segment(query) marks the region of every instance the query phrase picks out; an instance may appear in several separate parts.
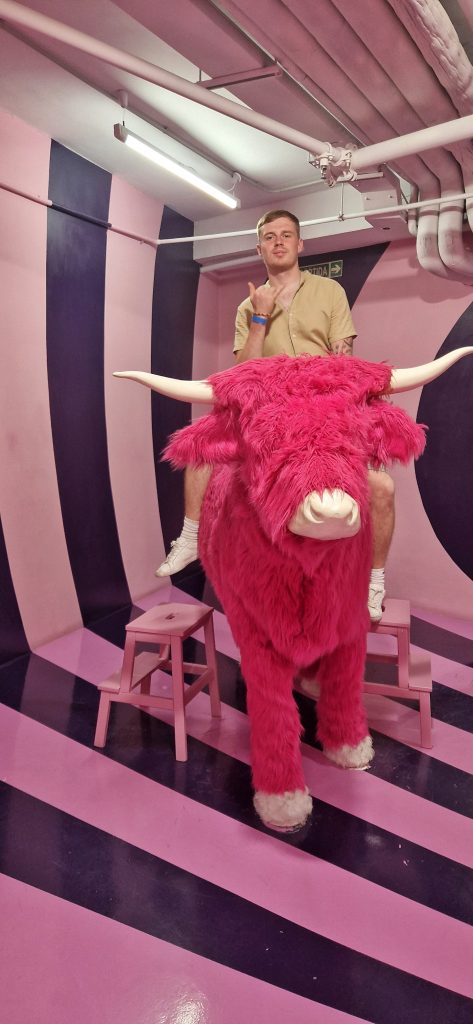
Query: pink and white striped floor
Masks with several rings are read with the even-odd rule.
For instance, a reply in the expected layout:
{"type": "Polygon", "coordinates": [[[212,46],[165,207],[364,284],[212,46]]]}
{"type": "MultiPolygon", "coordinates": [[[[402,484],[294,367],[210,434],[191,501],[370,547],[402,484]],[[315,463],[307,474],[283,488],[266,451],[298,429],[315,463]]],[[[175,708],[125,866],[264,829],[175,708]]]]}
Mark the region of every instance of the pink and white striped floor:
{"type": "Polygon", "coordinates": [[[134,708],[115,706],[105,751],[92,747],[98,701],[96,684],[120,665],[125,623],[141,610],[168,599],[192,600],[182,591],[166,586],[132,608],[48,644],[0,669],[1,821],[0,862],[2,954],[0,960],[3,1019],[10,1024],[254,1024],[354,1024],[464,1024],[473,1022],[473,624],[414,609],[412,642],[432,653],[434,745],[428,752],[417,747],[417,712],[401,702],[378,697],[366,699],[377,755],[371,771],[348,773],[329,764],[313,743],[315,706],[300,697],[306,778],[315,799],[311,827],[292,838],[267,834],[252,812],[244,686],[239,673],[238,655],[223,613],[214,613],[224,711],[222,721],[210,719],[207,694],[200,694],[188,708],[189,760],[185,765],[175,762],[170,716],[141,714],[134,708]]]}

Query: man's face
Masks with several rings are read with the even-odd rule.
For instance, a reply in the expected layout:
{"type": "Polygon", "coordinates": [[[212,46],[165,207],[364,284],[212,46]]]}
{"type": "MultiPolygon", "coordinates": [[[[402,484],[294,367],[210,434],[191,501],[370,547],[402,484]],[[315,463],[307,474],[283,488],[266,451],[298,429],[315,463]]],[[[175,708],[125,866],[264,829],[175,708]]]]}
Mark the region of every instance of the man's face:
{"type": "Polygon", "coordinates": [[[296,226],[289,218],[281,217],[263,226],[260,231],[257,249],[262,258],[269,273],[275,273],[279,271],[292,269],[297,264],[298,256],[303,248],[303,242],[298,236],[296,226]]]}

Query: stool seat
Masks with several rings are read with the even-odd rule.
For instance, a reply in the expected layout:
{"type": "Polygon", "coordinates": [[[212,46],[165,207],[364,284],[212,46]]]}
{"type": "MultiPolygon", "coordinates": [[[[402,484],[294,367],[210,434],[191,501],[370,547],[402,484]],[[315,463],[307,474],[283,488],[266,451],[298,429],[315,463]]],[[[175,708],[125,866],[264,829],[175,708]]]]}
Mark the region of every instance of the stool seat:
{"type": "Polygon", "coordinates": [[[161,635],[170,640],[171,636],[177,636],[184,639],[191,635],[204,624],[213,613],[213,608],[200,604],[196,605],[191,604],[167,603],[155,606],[133,620],[126,627],[126,633],[135,633],[143,639],[142,634],[152,633],[156,639],[161,635]]]}
{"type": "Polygon", "coordinates": [[[143,709],[159,708],[173,711],[174,719],[176,760],[187,761],[187,738],[185,716],[185,707],[204,687],[208,686],[212,716],[219,717],[221,713],[218,683],[213,621],[213,608],[202,604],[163,603],[150,609],[126,625],[126,636],[122,667],[99,684],[100,698],[94,745],[104,747],[106,740],[111,702],[128,703],[143,709]],[[205,664],[183,662],[183,641],[201,628],[204,630],[205,652],[206,660],[205,664]],[[158,670],[172,673],[172,698],[151,694],[151,674],[158,670]],[[158,646],[158,651],[137,653],[137,644],[158,646]],[[197,676],[196,681],[186,687],[184,680],[184,673],[197,676]]]}

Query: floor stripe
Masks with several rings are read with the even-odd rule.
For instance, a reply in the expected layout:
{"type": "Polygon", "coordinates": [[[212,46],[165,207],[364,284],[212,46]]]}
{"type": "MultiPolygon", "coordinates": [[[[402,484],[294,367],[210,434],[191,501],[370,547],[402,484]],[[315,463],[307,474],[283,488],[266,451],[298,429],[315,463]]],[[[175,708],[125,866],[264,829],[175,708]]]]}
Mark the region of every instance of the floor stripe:
{"type": "Polygon", "coordinates": [[[431,652],[468,666],[473,666],[473,638],[463,637],[415,616],[411,616],[411,640],[413,644],[431,652]]]}
{"type": "Polygon", "coordinates": [[[456,635],[473,640],[473,620],[454,617],[442,612],[420,608],[413,605],[411,608],[411,612],[415,617],[438,627],[456,635]]]}
{"type": "MultiPolygon", "coordinates": [[[[228,708],[221,723],[210,718],[207,697],[201,693],[194,701],[188,716],[189,760],[186,766],[174,766],[173,729],[166,721],[168,715],[142,715],[134,708],[121,706],[113,713],[105,754],[125,765],[178,791],[184,779],[187,794],[197,801],[256,827],[257,823],[252,808],[249,772],[248,725],[245,716],[228,708]]],[[[312,828],[297,842],[301,849],[411,899],[463,921],[472,919],[473,907],[464,897],[473,877],[466,868],[366,822],[354,815],[318,801],[315,807],[312,828]]],[[[97,707],[97,692],[86,683],[32,656],[22,694],[20,680],[3,688],[5,704],[86,745],[92,743],[97,707]],[[45,706],[44,693],[47,686],[49,703],[45,706]]],[[[317,780],[317,766],[307,758],[305,764],[306,779],[310,789],[317,780]]]]}
{"type": "MultiPolygon", "coordinates": [[[[378,716],[373,720],[378,730],[375,735],[376,755],[370,773],[408,791],[462,815],[473,817],[473,794],[470,774],[444,763],[433,755],[433,751],[421,752],[415,742],[417,738],[417,713],[408,709],[402,709],[410,718],[401,734],[400,742],[382,733],[388,731],[389,717],[399,714],[399,704],[384,698],[370,698],[379,702],[372,712],[378,716]],[[409,746],[406,741],[411,734],[415,744],[409,746]]],[[[69,653],[67,637],[41,647],[37,652],[96,684],[121,665],[121,656],[111,646],[105,660],[103,650],[92,639],[84,640],[85,648],[91,653],[91,658],[84,657],[79,664],[77,654],[78,634],[73,634],[72,649],[69,653]]],[[[218,658],[222,698],[229,704],[244,711],[246,707],[245,689],[234,660],[219,653],[218,658]]],[[[298,696],[303,722],[306,728],[305,741],[313,746],[315,731],[315,714],[313,702],[298,696]]],[[[99,627],[109,635],[123,637],[126,612],[119,612],[99,627]]],[[[222,618],[218,627],[225,643],[225,630],[222,618]]],[[[195,657],[202,657],[199,645],[194,645],[195,657]]],[[[215,613],[216,627],[219,622],[219,613],[215,613]]],[[[450,735],[455,735],[459,730],[450,729],[450,735]]],[[[466,758],[471,756],[466,748],[466,758]]],[[[157,602],[150,599],[150,606],[157,602]]]]}
{"type": "MultiPolygon", "coordinates": [[[[372,769],[366,773],[346,773],[336,770],[317,749],[305,750],[305,756],[317,763],[311,781],[313,795],[351,813],[353,809],[363,819],[390,831],[397,831],[401,837],[473,868],[473,823],[463,815],[435,803],[436,791],[444,784],[454,793],[461,812],[463,806],[462,797],[471,793],[471,779],[447,771],[438,778],[441,767],[417,761],[412,750],[398,752],[398,745],[377,735],[377,756],[372,769]],[[413,791],[412,778],[420,778],[421,790],[428,793],[428,800],[413,791]],[[407,766],[400,768],[401,764],[407,757],[407,766]],[[397,780],[396,785],[390,780],[394,776],[397,780]]],[[[40,648],[37,653],[56,665],[96,684],[121,666],[122,653],[113,645],[100,639],[90,631],[84,629],[40,648]]],[[[225,688],[226,716],[230,714],[228,703],[244,711],[245,696],[240,687],[235,698],[234,675],[229,686],[225,688]]],[[[217,637],[219,617],[215,616],[217,637]]],[[[312,702],[306,701],[310,710],[312,702]]]]}
{"type": "Polygon", "coordinates": [[[314,1024],[314,1016],[325,1024],[368,1024],[364,1020],[298,996],[238,972],[2,875],[0,882],[3,920],[9,937],[0,959],[0,979],[5,1018],[11,1024],[64,1022],[74,1024],[137,1024],[146,1021],[201,1021],[230,1024],[246,1024],[254,1020],[261,1024],[286,1024],[289,1020],[302,1024],[314,1024]],[[19,964],[27,967],[28,985],[24,984],[24,972],[17,969],[19,964]]]}
{"type": "Polygon", "coordinates": [[[199,878],[25,794],[2,784],[0,788],[0,816],[15,836],[15,849],[0,849],[0,868],[5,874],[146,933],[307,998],[314,996],[314,977],[317,981],[317,1001],[386,1024],[418,1020],[421,1012],[433,1024],[452,1019],[466,1023],[472,1008],[471,999],[380,963],[335,943],[199,878]],[[396,1001],[386,999],[386,992],[396,992],[396,1001]],[[340,985],[340,978],[350,978],[349,986],[340,985]]]}
{"type": "Polygon", "coordinates": [[[8,784],[148,852],[317,933],[395,967],[469,995],[470,956],[473,951],[473,930],[358,878],[296,848],[282,850],[278,840],[205,807],[93,752],[85,758],[81,746],[5,708],[0,714],[0,732],[8,766],[5,779],[8,784]],[[48,769],[52,760],[57,768],[53,774],[48,769]],[[385,923],[380,933],[379,920],[385,923]],[[445,945],[450,955],[445,959],[445,945]],[[165,830],[158,824],[166,821],[165,830]]]}

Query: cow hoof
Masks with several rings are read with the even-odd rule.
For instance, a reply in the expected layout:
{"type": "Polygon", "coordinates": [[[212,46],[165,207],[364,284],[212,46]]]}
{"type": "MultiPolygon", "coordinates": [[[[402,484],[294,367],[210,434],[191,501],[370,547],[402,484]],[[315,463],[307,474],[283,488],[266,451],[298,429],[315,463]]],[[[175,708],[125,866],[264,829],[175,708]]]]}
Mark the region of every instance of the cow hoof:
{"type": "Polygon", "coordinates": [[[271,830],[282,832],[293,832],[303,828],[312,810],[312,799],[306,786],[304,790],[287,791],[281,794],[270,794],[259,791],[254,794],[254,806],[264,825],[271,830]]]}
{"type": "Polygon", "coordinates": [[[325,756],[341,767],[355,769],[366,769],[374,756],[374,751],[371,736],[368,735],[355,747],[344,745],[338,748],[324,749],[325,756]]]}
{"type": "Polygon", "coordinates": [[[299,681],[299,685],[302,691],[306,694],[314,699],[319,699],[321,690],[320,684],[316,678],[310,679],[304,677],[300,677],[299,681]]]}

